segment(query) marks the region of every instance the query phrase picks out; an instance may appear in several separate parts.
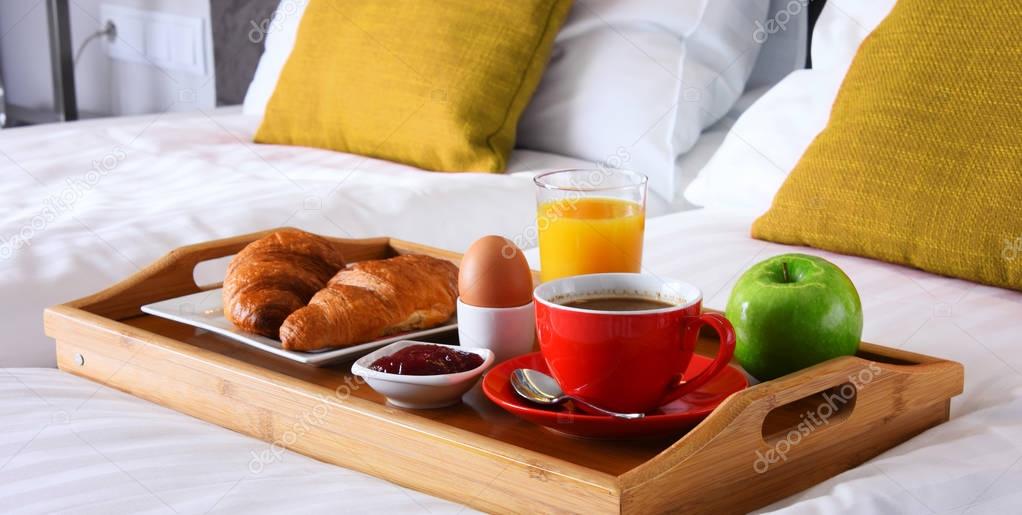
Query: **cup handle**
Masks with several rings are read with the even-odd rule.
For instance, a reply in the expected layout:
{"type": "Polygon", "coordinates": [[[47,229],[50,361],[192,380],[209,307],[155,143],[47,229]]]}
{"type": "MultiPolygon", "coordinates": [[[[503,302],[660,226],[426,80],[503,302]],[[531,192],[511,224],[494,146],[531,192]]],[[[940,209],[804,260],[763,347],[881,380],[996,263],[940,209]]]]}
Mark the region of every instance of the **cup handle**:
{"type": "Polygon", "coordinates": [[[680,379],[664,402],[670,402],[681,396],[695,391],[723,370],[728,364],[732,358],[735,350],[736,338],[734,330],[731,324],[723,315],[716,313],[702,313],[697,318],[696,326],[682,329],[693,331],[694,334],[698,334],[698,330],[704,325],[708,325],[715,329],[720,338],[720,343],[717,356],[710,365],[695,377],[689,380],[680,379]]]}

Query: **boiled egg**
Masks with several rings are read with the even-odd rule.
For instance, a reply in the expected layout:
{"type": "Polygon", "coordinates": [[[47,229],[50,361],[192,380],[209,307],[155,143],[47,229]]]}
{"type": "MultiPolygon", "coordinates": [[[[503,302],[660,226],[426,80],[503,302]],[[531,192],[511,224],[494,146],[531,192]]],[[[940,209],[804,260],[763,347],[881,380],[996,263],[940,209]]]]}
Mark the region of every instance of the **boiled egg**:
{"type": "Polygon", "coordinates": [[[532,301],[533,283],[532,273],[522,252],[515,244],[506,238],[495,235],[489,235],[476,240],[465,253],[460,265],[458,284],[460,298],[463,303],[478,307],[503,308],[524,306],[532,301]]]}

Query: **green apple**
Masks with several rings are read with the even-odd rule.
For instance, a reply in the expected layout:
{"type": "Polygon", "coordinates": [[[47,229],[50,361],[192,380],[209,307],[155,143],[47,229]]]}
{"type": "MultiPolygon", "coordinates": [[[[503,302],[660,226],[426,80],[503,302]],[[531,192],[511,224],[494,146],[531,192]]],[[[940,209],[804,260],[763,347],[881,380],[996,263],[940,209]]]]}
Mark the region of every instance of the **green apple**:
{"type": "Polygon", "coordinates": [[[740,277],[731,294],[726,309],[726,316],[734,327],[737,339],[735,357],[747,372],[761,381],[772,379],[839,356],[855,354],[860,343],[863,321],[860,298],[854,285],[844,272],[831,262],[815,256],[793,253],[769,258],[751,267],[740,277]]]}

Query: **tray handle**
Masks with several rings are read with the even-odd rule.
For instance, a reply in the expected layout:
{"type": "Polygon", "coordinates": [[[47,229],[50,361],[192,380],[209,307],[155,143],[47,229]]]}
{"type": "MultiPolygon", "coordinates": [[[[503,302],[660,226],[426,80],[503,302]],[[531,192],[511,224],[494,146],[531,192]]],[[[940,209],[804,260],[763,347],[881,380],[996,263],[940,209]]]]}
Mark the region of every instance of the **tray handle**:
{"type": "Polygon", "coordinates": [[[819,447],[832,445],[834,441],[855,437],[890,418],[930,404],[945,401],[962,391],[964,380],[963,367],[958,363],[943,361],[914,365],[897,365],[850,356],[835,359],[807,370],[758,385],[744,392],[749,396],[744,412],[752,418],[751,423],[737,426],[738,433],[758,429],[759,443],[749,434],[749,441],[777,450],[784,448],[786,440],[791,448],[787,459],[817,451],[819,447]]]}
{"type": "Polygon", "coordinates": [[[194,269],[199,263],[237,254],[245,245],[279,229],[273,229],[185,246],[176,249],[120,282],[95,294],[67,303],[68,306],[84,310],[108,318],[119,320],[141,314],[140,305],[198,292],[201,288],[195,283],[194,269]]]}
{"type": "MultiPolygon", "coordinates": [[[[171,251],[155,262],[120,282],[95,294],[66,303],[68,307],[75,308],[113,320],[121,320],[141,315],[140,307],[148,303],[197,292],[202,289],[195,281],[195,268],[198,264],[238,253],[246,245],[271,233],[286,228],[278,228],[179,247],[171,251]]],[[[378,258],[390,251],[390,238],[348,239],[327,237],[344,252],[345,259],[352,262],[378,258]]]]}
{"type": "Polygon", "coordinates": [[[811,439],[821,438],[854,415],[860,396],[865,396],[863,402],[868,404],[870,393],[865,391],[871,382],[884,373],[877,363],[864,360],[856,360],[862,362],[858,370],[846,368],[845,374],[830,374],[808,384],[805,379],[794,375],[779,379],[767,390],[772,390],[750,404],[759,422],[751,427],[759,427],[763,442],[768,445],[775,445],[784,438],[790,438],[794,431],[798,433],[799,443],[811,439]]]}
{"type": "Polygon", "coordinates": [[[683,488],[731,497],[737,504],[766,505],[761,501],[782,498],[797,485],[798,491],[856,465],[948,418],[949,399],[962,391],[965,373],[960,363],[940,360],[914,365],[891,364],[846,355],[793,374],[750,387],[729,397],[703,422],[655,458],[619,477],[626,494],[643,498],[639,504],[656,502],[655,498],[645,499],[645,492],[683,488]],[[715,470],[715,477],[730,478],[723,483],[708,480],[705,470],[715,470]],[[836,406],[821,409],[828,401],[822,395],[827,392],[836,406]],[[808,413],[812,412],[819,421],[812,421],[808,413]]]}

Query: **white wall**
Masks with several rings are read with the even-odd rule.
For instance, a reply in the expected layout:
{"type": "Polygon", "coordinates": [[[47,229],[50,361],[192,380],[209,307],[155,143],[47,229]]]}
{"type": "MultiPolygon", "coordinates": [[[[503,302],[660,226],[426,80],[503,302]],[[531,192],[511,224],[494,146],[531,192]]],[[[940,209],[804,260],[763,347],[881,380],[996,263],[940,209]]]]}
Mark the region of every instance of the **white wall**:
{"type": "MultiPolygon", "coordinates": [[[[106,54],[105,41],[93,41],[85,50],[76,68],[76,88],[79,110],[84,115],[114,116],[167,111],[183,111],[212,108],[215,104],[212,39],[209,33],[209,0],[71,0],[69,4],[73,52],[91,34],[100,28],[100,6],[105,3],[202,18],[206,34],[206,75],[159,68],[154,65],[113,60],[106,54]]],[[[7,103],[29,108],[53,109],[53,92],[50,65],[45,1],[0,1],[0,70],[5,86],[7,103]]]]}

